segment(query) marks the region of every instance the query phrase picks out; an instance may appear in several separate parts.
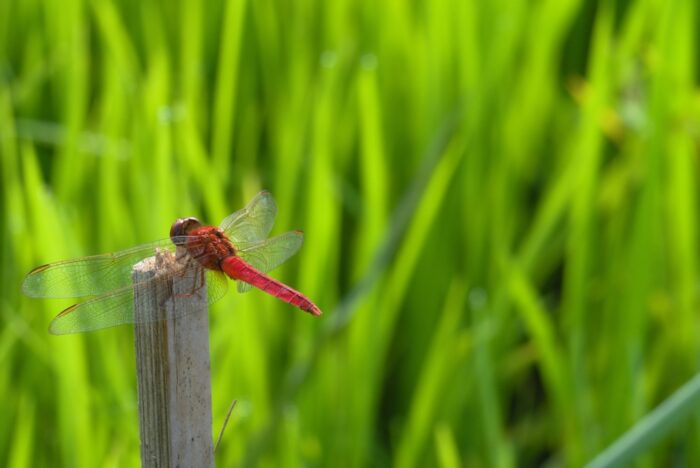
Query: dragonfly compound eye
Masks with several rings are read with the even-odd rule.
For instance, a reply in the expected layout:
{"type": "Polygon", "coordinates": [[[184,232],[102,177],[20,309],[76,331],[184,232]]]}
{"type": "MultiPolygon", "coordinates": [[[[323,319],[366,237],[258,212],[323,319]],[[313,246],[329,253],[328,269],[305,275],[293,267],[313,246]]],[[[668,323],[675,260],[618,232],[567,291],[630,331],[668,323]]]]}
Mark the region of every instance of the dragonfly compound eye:
{"type": "Polygon", "coordinates": [[[176,220],[171,227],[170,234],[171,238],[179,236],[184,236],[189,235],[192,230],[196,228],[201,226],[201,222],[196,218],[192,217],[182,218],[176,220]]]}

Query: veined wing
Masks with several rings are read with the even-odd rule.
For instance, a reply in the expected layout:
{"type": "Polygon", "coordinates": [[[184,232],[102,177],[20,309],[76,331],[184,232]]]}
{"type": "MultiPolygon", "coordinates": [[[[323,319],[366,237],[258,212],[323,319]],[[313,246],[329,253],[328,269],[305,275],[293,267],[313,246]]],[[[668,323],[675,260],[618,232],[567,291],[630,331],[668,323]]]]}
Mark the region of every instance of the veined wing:
{"type": "Polygon", "coordinates": [[[207,287],[208,303],[211,304],[215,302],[225,295],[228,290],[229,281],[224,273],[220,271],[208,270],[207,269],[206,274],[207,287]]]}
{"type": "Polygon", "coordinates": [[[133,315],[133,303],[134,293],[132,287],[125,287],[84,302],[76,304],[64,310],[53,319],[49,327],[50,333],[57,335],[90,331],[134,322],[133,315]]]}
{"type": "Polygon", "coordinates": [[[108,291],[122,288],[131,284],[131,272],[133,265],[145,258],[154,255],[160,250],[174,251],[175,247],[170,239],[164,239],[118,252],[84,257],[39,266],[26,275],[22,286],[23,292],[30,297],[65,298],[72,297],[80,297],[99,294],[108,291]]]}
{"type": "MultiPolygon", "coordinates": [[[[260,272],[266,273],[272,270],[284,262],[299,250],[303,242],[303,232],[299,231],[291,231],[275,237],[261,241],[241,245],[241,247],[236,254],[260,272]]],[[[239,280],[237,287],[239,292],[246,292],[252,289],[250,285],[239,280]]]]}
{"type": "MultiPolygon", "coordinates": [[[[133,307],[134,301],[135,287],[127,286],[101,295],[87,301],[76,304],[64,310],[53,319],[49,327],[50,332],[57,335],[84,332],[106,328],[124,324],[151,322],[175,318],[179,317],[184,312],[191,309],[179,307],[180,315],[173,312],[174,309],[163,304],[153,308],[151,315],[135,317],[133,307]]],[[[210,304],[216,301],[226,292],[228,285],[225,277],[221,272],[207,271],[207,299],[210,304]]],[[[202,269],[197,267],[190,267],[182,272],[182,276],[193,281],[186,294],[199,294],[201,287],[202,269]]],[[[149,287],[148,282],[159,280],[159,278],[153,278],[137,284],[136,287],[149,287]]],[[[163,298],[164,302],[169,298],[163,298]]],[[[155,298],[156,302],[161,299],[155,298]]]]}
{"type": "Polygon", "coordinates": [[[272,228],[277,210],[276,205],[270,193],[266,191],[262,191],[255,196],[244,208],[228,216],[221,222],[220,227],[233,242],[235,246],[246,243],[260,241],[267,238],[272,228]]]}

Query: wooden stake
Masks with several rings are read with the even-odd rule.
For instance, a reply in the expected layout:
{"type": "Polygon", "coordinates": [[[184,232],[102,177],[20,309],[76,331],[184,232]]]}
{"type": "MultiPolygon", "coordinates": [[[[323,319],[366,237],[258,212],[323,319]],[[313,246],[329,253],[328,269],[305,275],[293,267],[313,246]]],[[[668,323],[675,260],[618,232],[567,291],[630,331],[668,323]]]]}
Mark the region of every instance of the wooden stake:
{"type": "MultiPolygon", "coordinates": [[[[150,282],[148,286],[135,288],[134,311],[137,322],[135,329],[141,457],[142,467],[214,467],[212,432],[211,389],[208,326],[208,313],[206,287],[197,289],[193,283],[196,278],[177,276],[168,280],[150,282]],[[165,320],[151,320],[175,317],[165,320]]],[[[174,266],[174,256],[169,252],[159,252],[156,256],[148,258],[133,267],[133,281],[137,283],[161,274],[165,270],[174,266]]]]}

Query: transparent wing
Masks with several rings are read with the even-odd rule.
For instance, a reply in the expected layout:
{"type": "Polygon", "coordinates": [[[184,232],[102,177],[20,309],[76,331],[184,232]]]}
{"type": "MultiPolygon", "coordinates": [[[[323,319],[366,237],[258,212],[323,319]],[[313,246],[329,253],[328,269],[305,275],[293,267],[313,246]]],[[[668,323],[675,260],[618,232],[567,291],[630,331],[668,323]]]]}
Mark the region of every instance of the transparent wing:
{"type": "Polygon", "coordinates": [[[31,297],[58,298],[81,297],[99,294],[131,285],[131,272],[134,265],[145,258],[154,255],[159,251],[175,251],[175,246],[170,238],[160,240],[118,252],[79,258],[43,265],[34,269],[25,277],[22,287],[24,293],[31,297]]]}
{"type": "MultiPolygon", "coordinates": [[[[50,333],[57,335],[84,332],[125,324],[149,322],[176,318],[186,314],[189,309],[185,308],[177,308],[178,312],[162,303],[155,307],[150,315],[145,315],[135,318],[133,309],[135,288],[150,288],[149,283],[157,279],[151,279],[132,286],[125,287],[96,297],[81,303],[76,304],[66,309],[53,319],[49,328],[50,333]]],[[[225,276],[220,272],[206,271],[208,303],[213,303],[224,295],[228,288],[228,283],[225,276]]],[[[191,285],[185,287],[184,295],[197,294],[202,286],[203,270],[198,267],[188,266],[177,274],[191,281],[191,285]]],[[[170,298],[166,297],[158,300],[166,301],[170,298]]],[[[161,275],[157,280],[163,280],[161,275]]]]}
{"type": "MultiPolygon", "coordinates": [[[[266,273],[272,270],[284,262],[299,250],[303,242],[303,233],[300,231],[291,231],[281,235],[265,240],[252,243],[242,244],[237,253],[240,257],[260,272],[266,273]]],[[[252,289],[250,285],[242,281],[238,281],[237,286],[239,292],[246,292],[252,289]]]]}
{"type": "Polygon", "coordinates": [[[50,333],[57,335],[82,332],[105,328],[134,322],[133,313],[133,303],[134,293],[132,287],[126,287],[81,303],[76,304],[66,309],[53,319],[49,327],[50,333]]]}
{"type": "Polygon", "coordinates": [[[246,207],[228,216],[221,222],[220,227],[233,242],[237,246],[244,243],[259,241],[266,239],[272,228],[277,210],[276,205],[270,193],[266,191],[262,191],[253,198],[246,207]]]}
{"type": "Polygon", "coordinates": [[[207,270],[206,274],[208,301],[209,305],[215,302],[225,295],[228,290],[228,280],[224,273],[219,271],[207,270]]]}

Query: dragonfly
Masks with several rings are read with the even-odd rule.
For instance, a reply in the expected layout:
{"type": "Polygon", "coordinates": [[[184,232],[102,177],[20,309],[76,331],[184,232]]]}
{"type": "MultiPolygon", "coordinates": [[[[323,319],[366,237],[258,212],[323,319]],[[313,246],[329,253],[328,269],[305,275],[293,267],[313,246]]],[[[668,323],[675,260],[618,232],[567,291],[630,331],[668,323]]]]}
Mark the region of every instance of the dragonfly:
{"type": "MultiPolygon", "coordinates": [[[[291,231],[268,239],[278,209],[270,193],[264,190],[258,194],[243,208],[226,217],[218,227],[203,224],[194,217],[177,219],[171,227],[169,238],[145,244],[122,251],[73,259],[39,266],[27,274],[22,285],[23,292],[30,297],[45,298],[63,298],[88,297],[85,301],[72,305],[57,315],[50,324],[49,331],[57,335],[90,331],[125,324],[146,322],[176,318],[163,312],[137,316],[134,312],[134,298],[138,290],[149,290],[150,282],[178,279],[190,280],[192,294],[205,290],[208,303],[213,303],[225,294],[228,288],[227,277],[237,281],[238,292],[246,292],[254,287],[315,316],[321,315],[321,310],[306,296],[267,274],[297,252],[303,243],[302,231],[291,231]],[[168,266],[150,277],[135,281],[132,276],[134,266],[150,258],[168,259],[168,266]]],[[[156,308],[161,311],[173,308],[156,308]]]]}

